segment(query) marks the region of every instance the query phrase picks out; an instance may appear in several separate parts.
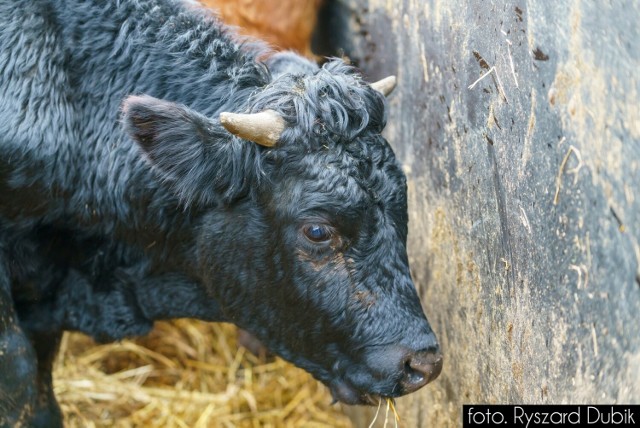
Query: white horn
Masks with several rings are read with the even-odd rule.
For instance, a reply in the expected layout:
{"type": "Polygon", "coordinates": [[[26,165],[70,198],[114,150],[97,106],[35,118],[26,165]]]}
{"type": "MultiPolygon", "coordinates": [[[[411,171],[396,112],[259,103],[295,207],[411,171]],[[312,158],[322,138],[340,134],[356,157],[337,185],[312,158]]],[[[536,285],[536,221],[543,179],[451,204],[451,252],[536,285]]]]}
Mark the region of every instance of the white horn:
{"type": "Polygon", "coordinates": [[[371,87],[382,94],[386,97],[395,89],[396,85],[396,77],[392,75],[370,84],[371,87]]]}
{"type": "Polygon", "coordinates": [[[266,147],[272,147],[276,145],[286,125],[284,120],[279,114],[272,110],[266,110],[261,112],[252,114],[241,114],[226,112],[221,112],[219,118],[221,123],[227,131],[237,136],[266,147]]]}

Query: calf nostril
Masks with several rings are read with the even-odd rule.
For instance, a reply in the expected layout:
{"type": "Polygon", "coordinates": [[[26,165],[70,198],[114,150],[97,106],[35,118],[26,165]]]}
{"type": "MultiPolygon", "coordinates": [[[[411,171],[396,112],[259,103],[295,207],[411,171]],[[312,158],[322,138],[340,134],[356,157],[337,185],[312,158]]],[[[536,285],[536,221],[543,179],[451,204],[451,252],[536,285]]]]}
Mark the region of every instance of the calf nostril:
{"type": "Polygon", "coordinates": [[[418,384],[423,382],[425,377],[423,372],[418,371],[414,370],[411,366],[410,359],[405,364],[404,371],[405,381],[411,384],[418,384]]]}
{"type": "Polygon", "coordinates": [[[413,392],[427,384],[439,376],[442,370],[442,355],[439,353],[420,351],[413,354],[409,355],[404,365],[404,376],[401,383],[405,392],[413,392]]]}

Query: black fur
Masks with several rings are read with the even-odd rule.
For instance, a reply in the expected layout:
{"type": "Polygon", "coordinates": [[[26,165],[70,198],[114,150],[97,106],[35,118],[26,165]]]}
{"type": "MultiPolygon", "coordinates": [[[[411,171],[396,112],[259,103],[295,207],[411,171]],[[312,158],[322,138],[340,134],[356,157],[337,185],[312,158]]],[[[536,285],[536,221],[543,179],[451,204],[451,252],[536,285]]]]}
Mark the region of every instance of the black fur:
{"type": "Polygon", "coordinates": [[[384,97],[363,81],[354,69],[335,59],[319,69],[288,54],[264,64],[255,59],[266,53],[258,44],[238,44],[212,16],[171,0],[63,1],[0,0],[0,241],[0,345],[12,351],[0,358],[0,367],[15,365],[19,354],[27,368],[0,379],[0,426],[33,416],[33,423],[59,417],[54,402],[33,411],[38,394],[44,395],[50,380],[34,371],[45,372],[61,329],[79,329],[105,341],[148,332],[153,320],[185,316],[233,322],[258,336],[268,347],[328,384],[337,397],[352,403],[368,402],[369,395],[397,396],[405,392],[400,385],[408,352],[437,349],[437,342],[425,318],[410,277],[406,251],[407,215],[405,178],[387,142],[380,135],[386,121],[384,97]],[[267,109],[278,111],[288,124],[276,147],[268,149],[229,134],[217,120],[219,112],[257,112],[267,109]],[[314,244],[303,232],[310,225],[323,225],[331,234],[329,241],[314,244]]]}

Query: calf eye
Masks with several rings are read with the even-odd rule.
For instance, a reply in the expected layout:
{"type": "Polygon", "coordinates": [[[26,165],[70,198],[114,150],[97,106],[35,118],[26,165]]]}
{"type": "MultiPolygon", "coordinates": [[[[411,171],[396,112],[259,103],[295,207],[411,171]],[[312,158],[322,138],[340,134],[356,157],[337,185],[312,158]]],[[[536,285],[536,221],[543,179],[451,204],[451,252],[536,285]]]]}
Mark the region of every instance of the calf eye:
{"type": "Polygon", "coordinates": [[[331,237],[331,233],[330,229],[326,226],[317,224],[311,224],[304,227],[303,231],[306,237],[311,241],[316,243],[320,243],[328,241],[331,237]]]}

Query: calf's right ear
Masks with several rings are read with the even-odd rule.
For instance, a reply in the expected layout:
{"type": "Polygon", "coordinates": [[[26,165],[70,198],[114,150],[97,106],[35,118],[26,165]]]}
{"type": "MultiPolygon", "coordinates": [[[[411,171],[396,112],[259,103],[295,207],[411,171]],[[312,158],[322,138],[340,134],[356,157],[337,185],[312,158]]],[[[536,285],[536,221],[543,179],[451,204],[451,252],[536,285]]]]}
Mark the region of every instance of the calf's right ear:
{"type": "Polygon", "coordinates": [[[124,130],[139,146],[147,160],[178,197],[186,204],[208,204],[218,202],[229,202],[245,191],[250,179],[252,162],[247,161],[253,148],[242,144],[231,136],[219,123],[183,105],[143,95],[127,97],[122,104],[122,121],[124,130]]]}

